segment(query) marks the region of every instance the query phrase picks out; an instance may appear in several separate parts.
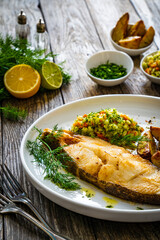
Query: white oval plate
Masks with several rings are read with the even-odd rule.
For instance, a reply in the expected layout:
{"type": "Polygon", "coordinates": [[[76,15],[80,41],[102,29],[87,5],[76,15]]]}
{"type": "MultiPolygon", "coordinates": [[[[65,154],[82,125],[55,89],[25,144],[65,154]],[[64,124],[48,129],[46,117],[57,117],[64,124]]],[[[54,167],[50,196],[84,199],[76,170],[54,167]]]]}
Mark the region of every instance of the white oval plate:
{"type": "Polygon", "coordinates": [[[84,188],[91,189],[95,192],[95,196],[89,199],[82,190],[72,191],[64,191],[48,180],[44,180],[43,169],[33,162],[33,158],[29,153],[26,147],[27,140],[34,140],[38,133],[32,130],[34,126],[43,130],[45,128],[52,128],[56,124],[63,129],[69,129],[77,116],[94,111],[98,111],[105,108],[115,108],[119,111],[127,114],[132,117],[142,126],[147,128],[149,125],[160,126],[160,98],[156,97],[135,95],[108,95],[106,96],[100,96],[83,99],[64,105],[52,110],[41,117],[31,125],[25,134],[22,141],[20,150],[21,160],[26,173],[32,183],[41,193],[52,201],[70,210],[84,215],[107,220],[126,222],[143,222],[160,221],[160,206],[134,203],[127,201],[125,201],[107,194],[94,186],[78,179],[76,181],[84,188]],[[112,208],[106,208],[107,202],[102,198],[107,197],[117,201],[117,204],[112,208]],[[136,210],[141,208],[144,210],[136,210]],[[150,124],[146,121],[151,121],[150,124]]]}

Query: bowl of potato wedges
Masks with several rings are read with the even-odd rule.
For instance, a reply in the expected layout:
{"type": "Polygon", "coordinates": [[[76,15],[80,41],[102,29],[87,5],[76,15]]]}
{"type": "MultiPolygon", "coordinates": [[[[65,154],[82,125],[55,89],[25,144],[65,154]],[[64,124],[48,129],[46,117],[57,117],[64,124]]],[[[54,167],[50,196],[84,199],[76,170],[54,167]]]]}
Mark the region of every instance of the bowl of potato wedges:
{"type": "Polygon", "coordinates": [[[151,46],[153,42],[155,33],[154,27],[150,26],[147,30],[144,23],[142,19],[138,21],[134,24],[129,24],[129,13],[125,13],[117,22],[115,27],[111,30],[110,34],[110,38],[113,46],[118,50],[122,51],[130,55],[131,56],[137,56],[148,50],[151,46]]]}

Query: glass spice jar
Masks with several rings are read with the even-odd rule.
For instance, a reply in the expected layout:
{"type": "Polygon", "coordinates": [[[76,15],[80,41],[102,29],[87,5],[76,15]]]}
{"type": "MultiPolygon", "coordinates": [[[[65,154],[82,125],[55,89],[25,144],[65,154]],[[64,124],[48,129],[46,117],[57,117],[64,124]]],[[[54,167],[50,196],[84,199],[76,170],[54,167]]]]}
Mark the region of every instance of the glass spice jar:
{"type": "Polygon", "coordinates": [[[44,54],[46,55],[49,51],[49,37],[47,32],[46,31],[46,27],[44,23],[40,18],[39,21],[37,25],[36,26],[36,30],[37,30],[35,35],[34,38],[34,46],[36,49],[40,49],[44,50],[44,54]]]}
{"type": "Polygon", "coordinates": [[[27,19],[26,15],[23,10],[21,10],[17,18],[16,31],[16,37],[20,39],[24,39],[29,40],[28,38],[29,38],[30,29],[28,24],[27,23],[27,19]]]}

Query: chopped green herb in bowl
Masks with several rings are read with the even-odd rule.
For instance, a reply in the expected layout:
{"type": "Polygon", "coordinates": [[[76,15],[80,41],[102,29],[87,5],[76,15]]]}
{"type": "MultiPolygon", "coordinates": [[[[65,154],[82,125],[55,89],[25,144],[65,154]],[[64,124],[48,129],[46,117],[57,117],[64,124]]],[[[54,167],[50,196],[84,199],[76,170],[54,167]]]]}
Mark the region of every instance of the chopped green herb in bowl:
{"type": "Polygon", "coordinates": [[[115,79],[120,78],[126,75],[127,73],[127,69],[125,68],[121,65],[115,64],[116,63],[111,63],[108,61],[104,64],[102,64],[97,67],[90,69],[90,73],[94,76],[98,78],[105,79],[115,79]]]}
{"type": "Polygon", "coordinates": [[[95,82],[100,85],[105,86],[114,86],[120,84],[126,80],[132,72],[133,70],[133,61],[130,56],[125,53],[117,51],[107,51],[105,50],[92,55],[87,61],[86,64],[86,72],[89,77],[95,82]]]}

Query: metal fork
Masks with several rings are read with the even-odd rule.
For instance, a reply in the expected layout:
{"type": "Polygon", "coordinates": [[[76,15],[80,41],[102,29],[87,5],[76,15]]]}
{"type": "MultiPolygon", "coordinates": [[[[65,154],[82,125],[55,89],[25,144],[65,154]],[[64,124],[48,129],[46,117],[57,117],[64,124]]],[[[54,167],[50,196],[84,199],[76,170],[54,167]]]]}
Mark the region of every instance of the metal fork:
{"type": "Polygon", "coordinates": [[[6,197],[0,193],[0,212],[1,214],[10,213],[14,213],[22,215],[24,217],[41,229],[53,240],[71,240],[68,238],[66,238],[59,236],[55,233],[49,229],[45,227],[42,223],[26,212],[20,208],[16,206],[16,204],[14,203],[6,197]]]}
{"type": "Polygon", "coordinates": [[[26,204],[33,212],[37,217],[47,228],[51,229],[51,228],[38,211],[34,206],[30,199],[29,199],[27,194],[23,189],[19,183],[15,178],[11,172],[5,164],[3,165],[1,165],[2,171],[2,176],[3,184],[1,181],[1,186],[4,192],[9,199],[14,202],[20,202],[26,204]]]}
{"type": "MultiPolygon", "coordinates": [[[[53,230],[44,219],[39,212],[34,206],[30,199],[29,199],[27,194],[23,189],[19,183],[15,178],[8,168],[5,164],[1,164],[2,172],[1,174],[2,178],[3,181],[0,181],[0,184],[4,192],[9,199],[13,202],[20,202],[26,204],[32,211],[37,217],[44,226],[51,231],[53,231],[53,230]]],[[[66,237],[54,230],[54,232],[57,236],[62,237],[59,239],[70,239],[66,237]]]]}

